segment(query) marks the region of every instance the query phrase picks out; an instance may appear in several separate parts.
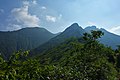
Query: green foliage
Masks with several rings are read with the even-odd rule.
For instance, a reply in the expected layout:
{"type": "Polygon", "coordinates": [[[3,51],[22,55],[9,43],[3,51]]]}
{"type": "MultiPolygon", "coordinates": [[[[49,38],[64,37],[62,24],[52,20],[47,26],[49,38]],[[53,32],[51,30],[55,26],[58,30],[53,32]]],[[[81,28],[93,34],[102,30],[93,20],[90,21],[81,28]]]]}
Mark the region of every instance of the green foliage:
{"type": "Polygon", "coordinates": [[[29,51],[25,51],[23,52],[19,51],[12,55],[7,61],[2,58],[2,56],[0,56],[0,80],[114,80],[118,79],[119,72],[119,68],[116,66],[118,62],[117,57],[115,51],[110,48],[106,47],[95,40],[101,37],[100,36],[104,33],[97,31],[94,32],[94,31],[90,34],[84,34],[84,36],[85,44],[79,42],[79,40],[77,39],[72,38],[72,40],[69,40],[64,43],[45,52],[39,56],[38,56],[35,58],[28,58],[27,56],[29,53],[29,51]]]}
{"type": "Polygon", "coordinates": [[[97,41],[95,40],[99,38],[103,35],[105,34],[101,31],[91,31],[91,34],[86,33],[82,34],[84,35],[83,38],[84,40],[89,41],[97,41]]]}

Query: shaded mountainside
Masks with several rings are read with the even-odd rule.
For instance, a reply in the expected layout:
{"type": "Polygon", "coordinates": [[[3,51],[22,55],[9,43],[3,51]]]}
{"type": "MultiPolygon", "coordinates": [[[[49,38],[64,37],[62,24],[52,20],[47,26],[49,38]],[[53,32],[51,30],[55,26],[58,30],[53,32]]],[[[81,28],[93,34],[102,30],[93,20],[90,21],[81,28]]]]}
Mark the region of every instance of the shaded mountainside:
{"type": "Polygon", "coordinates": [[[66,31],[64,31],[58,35],[51,39],[47,42],[45,44],[41,45],[30,52],[33,54],[39,53],[43,51],[47,50],[58,45],[71,38],[78,38],[83,36],[83,33],[85,33],[84,29],[76,23],[73,24],[66,29],[64,30],[66,31]]]}
{"type": "Polygon", "coordinates": [[[120,45],[120,36],[117,35],[109,32],[106,30],[102,28],[98,29],[98,28],[95,27],[97,26],[88,26],[90,27],[86,27],[85,30],[85,31],[89,33],[91,30],[99,30],[103,32],[104,32],[104,34],[99,40],[101,43],[107,46],[109,46],[113,48],[113,49],[117,49],[117,46],[120,45]]]}
{"type": "Polygon", "coordinates": [[[0,32],[0,53],[6,58],[8,58],[11,54],[12,53],[21,49],[22,50],[29,50],[37,47],[42,44],[46,42],[50,39],[56,36],[56,35],[51,33],[45,29],[44,28],[40,28],[37,27],[33,28],[24,28],[20,30],[16,31],[6,32],[0,32]]]}
{"type": "Polygon", "coordinates": [[[104,44],[104,45],[112,47],[113,49],[117,49],[117,45],[119,45],[120,43],[120,36],[114,34],[109,32],[104,29],[101,28],[101,29],[96,28],[96,26],[91,26],[87,27],[84,29],[76,23],[74,23],[66,29],[62,33],[51,39],[47,42],[45,44],[41,45],[30,52],[33,54],[38,54],[42,52],[58,45],[59,44],[63,43],[64,41],[73,37],[75,38],[79,38],[83,36],[83,33],[87,32],[88,33],[92,32],[90,31],[93,30],[99,30],[105,33],[104,34],[100,39],[99,38],[100,43],[104,44]]]}

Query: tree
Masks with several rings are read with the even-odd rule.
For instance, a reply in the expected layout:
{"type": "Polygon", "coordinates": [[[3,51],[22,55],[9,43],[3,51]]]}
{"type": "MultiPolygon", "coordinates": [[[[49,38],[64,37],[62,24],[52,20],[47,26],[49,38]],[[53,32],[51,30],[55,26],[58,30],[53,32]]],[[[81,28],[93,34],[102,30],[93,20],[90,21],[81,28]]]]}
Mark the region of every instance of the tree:
{"type": "Polygon", "coordinates": [[[85,40],[90,41],[94,41],[99,38],[102,38],[100,37],[104,35],[105,34],[101,31],[93,31],[92,29],[91,34],[87,33],[82,34],[84,35],[83,38],[85,40]]]}

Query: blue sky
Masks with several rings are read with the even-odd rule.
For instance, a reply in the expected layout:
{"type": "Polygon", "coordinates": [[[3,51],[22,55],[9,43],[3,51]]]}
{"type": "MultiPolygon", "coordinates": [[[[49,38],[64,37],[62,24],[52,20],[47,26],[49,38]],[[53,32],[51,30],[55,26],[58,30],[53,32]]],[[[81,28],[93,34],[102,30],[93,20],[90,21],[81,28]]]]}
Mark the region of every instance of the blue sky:
{"type": "Polygon", "coordinates": [[[14,30],[20,29],[26,27],[43,27],[54,33],[60,32],[73,23],[76,22],[81,26],[84,28],[88,26],[95,25],[99,28],[104,28],[111,32],[115,33],[120,35],[120,0],[0,0],[0,29],[1,31],[14,30]]]}

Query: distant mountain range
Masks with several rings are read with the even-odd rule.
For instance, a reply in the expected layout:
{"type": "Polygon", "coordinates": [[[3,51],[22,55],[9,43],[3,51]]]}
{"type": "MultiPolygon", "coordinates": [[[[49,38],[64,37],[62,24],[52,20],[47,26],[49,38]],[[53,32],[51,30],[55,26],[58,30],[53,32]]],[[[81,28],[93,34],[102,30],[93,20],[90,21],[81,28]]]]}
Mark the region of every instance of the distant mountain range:
{"type": "Polygon", "coordinates": [[[60,44],[61,44],[68,39],[73,38],[71,37],[79,38],[83,36],[83,33],[88,32],[88,33],[92,30],[100,30],[104,32],[104,36],[102,36],[99,40],[99,41],[107,46],[111,46],[114,49],[116,49],[118,44],[119,46],[120,44],[120,36],[117,35],[109,32],[106,30],[101,28],[101,29],[96,28],[96,26],[89,26],[84,29],[76,23],[74,23],[62,32],[58,34],[54,34],[50,32],[43,28],[25,28],[17,31],[7,32],[0,32],[0,53],[6,58],[10,56],[14,51],[17,51],[21,49],[24,50],[31,50],[31,52],[33,55],[37,53],[41,53],[41,52],[49,49],[60,44]]]}
{"type": "Polygon", "coordinates": [[[103,32],[104,32],[104,34],[99,40],[101,43],[109,47],[109,46],[113,48],[114,49],[116,49],[119,44],[120,46],[120,36],[107,31],[108,30],[106,30],[102,28],[99,29],[95,26],[88,26],[90,27],[86,27],[84,30],[89,33],[91,30],[99,30],[103,32]]]}
{"type": "Polygon", "coordinates": [[[33,49],[31,53],[34,54],[38,53],[36,54],[38,54],[46,50],[47,49],[51,49],[51,48],[56,46],[57,45],[61,44],[62,43],[68,39],[73,38],[71,37],[78,38],[79,38],[83,36],[83,33],[88,32],[86,33],[90,33],[92,29],[93,30],[100,30],[105,33],[104,34],[99,40],[100,42],[101,43],[109,47],[109,46],[113,48],[113,49],[117,49],[117,45],[120,45],[120,36],[119,36],[115,34],[111,33],[104,29],[103,28],[99,29],[95,26],[89,26],[84,29],[76,23],[74,23],[66,29],[62,33],[51,39],[47,42],[45,44],[41,45],[38,47],[34,49],[33,49]]]}

